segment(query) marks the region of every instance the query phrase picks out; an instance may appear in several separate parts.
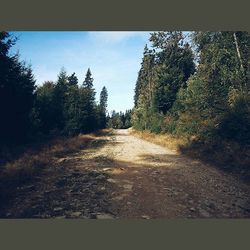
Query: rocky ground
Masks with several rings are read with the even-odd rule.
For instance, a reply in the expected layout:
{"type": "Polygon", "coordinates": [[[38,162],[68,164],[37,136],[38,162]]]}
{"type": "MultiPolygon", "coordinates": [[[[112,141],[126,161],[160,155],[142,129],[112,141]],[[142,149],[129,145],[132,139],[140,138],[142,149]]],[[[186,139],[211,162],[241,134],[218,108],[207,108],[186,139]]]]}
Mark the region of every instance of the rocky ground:
{"type": "Polygon", "coordinates": [[[95,218],[99,219],[120,218],[141,218],[145,219],[156,218],[250,218],[250,187],[236,178],[217,169],[157,145],[137,138],[129,134],[128,130],[116,130],[114,134],[98,138],[87,148],[76,154],[71,154],[57,160],[57,164],[47,168],[31,182],[17,188],[15,197],[5,210],[1,217],[8,218],[95,218]]]}

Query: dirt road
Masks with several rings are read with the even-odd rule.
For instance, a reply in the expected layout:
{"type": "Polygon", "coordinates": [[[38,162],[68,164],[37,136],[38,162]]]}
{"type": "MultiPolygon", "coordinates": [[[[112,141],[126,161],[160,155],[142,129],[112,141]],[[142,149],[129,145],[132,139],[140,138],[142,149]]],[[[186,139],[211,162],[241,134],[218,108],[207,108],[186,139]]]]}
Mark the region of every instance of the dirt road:
{"type": "Polygon", "coordinates": [[[128,130],[115,130],[113,135],[97,138],[94,145],[78,153],[58,160],[60,166],[57,170],[51,169],[32,186],[26,188],[29,192],[29,196],[25,192],[16,199],[13,208],[9,210],[6,217],[71,218],[142,218],[146,219],[155,218],[250,218],[250,202],[249,198],[250,188],[239,180],[215,168],[203,164],[197,160],[193,160],[155,144],[139,139],[129,134],[128,130]]]}

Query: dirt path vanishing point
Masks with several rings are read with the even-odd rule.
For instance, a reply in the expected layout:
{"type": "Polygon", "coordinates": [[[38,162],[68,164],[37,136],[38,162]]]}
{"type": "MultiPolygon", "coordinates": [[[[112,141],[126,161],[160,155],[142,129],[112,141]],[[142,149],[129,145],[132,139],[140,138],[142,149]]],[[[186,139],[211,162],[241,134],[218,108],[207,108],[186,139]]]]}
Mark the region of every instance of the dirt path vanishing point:
{"type": "Polygon", "coordinates": [[[146,219],[155,218],[250,218],[250,187],[239,180],[217,169],[157,145],[137,138],[129,134],[128,130],[115,130],[113,135],[97,138],[94,146],[86,149],[77,154],[68,156],[59,160],[61,166],[56,169],[49,169],[35,184],[22,188],[22,191],[13,204],[11,209],[7,212],[6,217],[70,218],[142,218],[146,219]]]}

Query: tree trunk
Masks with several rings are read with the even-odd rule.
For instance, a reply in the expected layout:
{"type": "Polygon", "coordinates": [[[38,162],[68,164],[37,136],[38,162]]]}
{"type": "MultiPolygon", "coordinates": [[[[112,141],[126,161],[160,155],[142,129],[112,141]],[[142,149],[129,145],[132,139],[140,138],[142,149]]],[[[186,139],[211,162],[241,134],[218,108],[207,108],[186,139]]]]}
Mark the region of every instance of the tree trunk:
{"type": "Polygon", "coordinates": [[[236,47],[237,53],[240,63],[241,68],[244,72],[244,69],[241,56],[239,47],[236,34],[235,31],[233,34],[236,47]]]}
{"type": "Polygon", "coordinates": [[[247,86],[247,82],[246,77],[245,70],[243,66],[242,58],[241,57],[240,50],[236,34],[236,32],[233,33],[235,43],[236,49],[240,64],[241,72],[242,70],[243,78],[245,80],[243,80],[245,83],[245,87],[247,86]]]}

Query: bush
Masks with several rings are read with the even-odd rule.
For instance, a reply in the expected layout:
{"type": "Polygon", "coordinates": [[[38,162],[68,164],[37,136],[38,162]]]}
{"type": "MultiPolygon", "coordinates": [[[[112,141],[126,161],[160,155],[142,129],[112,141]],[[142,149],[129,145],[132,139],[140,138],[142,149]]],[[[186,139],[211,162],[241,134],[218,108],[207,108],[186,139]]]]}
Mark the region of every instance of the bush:
{"type": "Polygon", "coordinates": [[[218,133],[221,137],[239,142],[239,143],[250,144],[250,129],[249,131],[250,125],[250,97],[249,92],[241,90],[232,89],[229,93],[229,107],[227,111],[222,118],[218,128],[218,133]]]}

